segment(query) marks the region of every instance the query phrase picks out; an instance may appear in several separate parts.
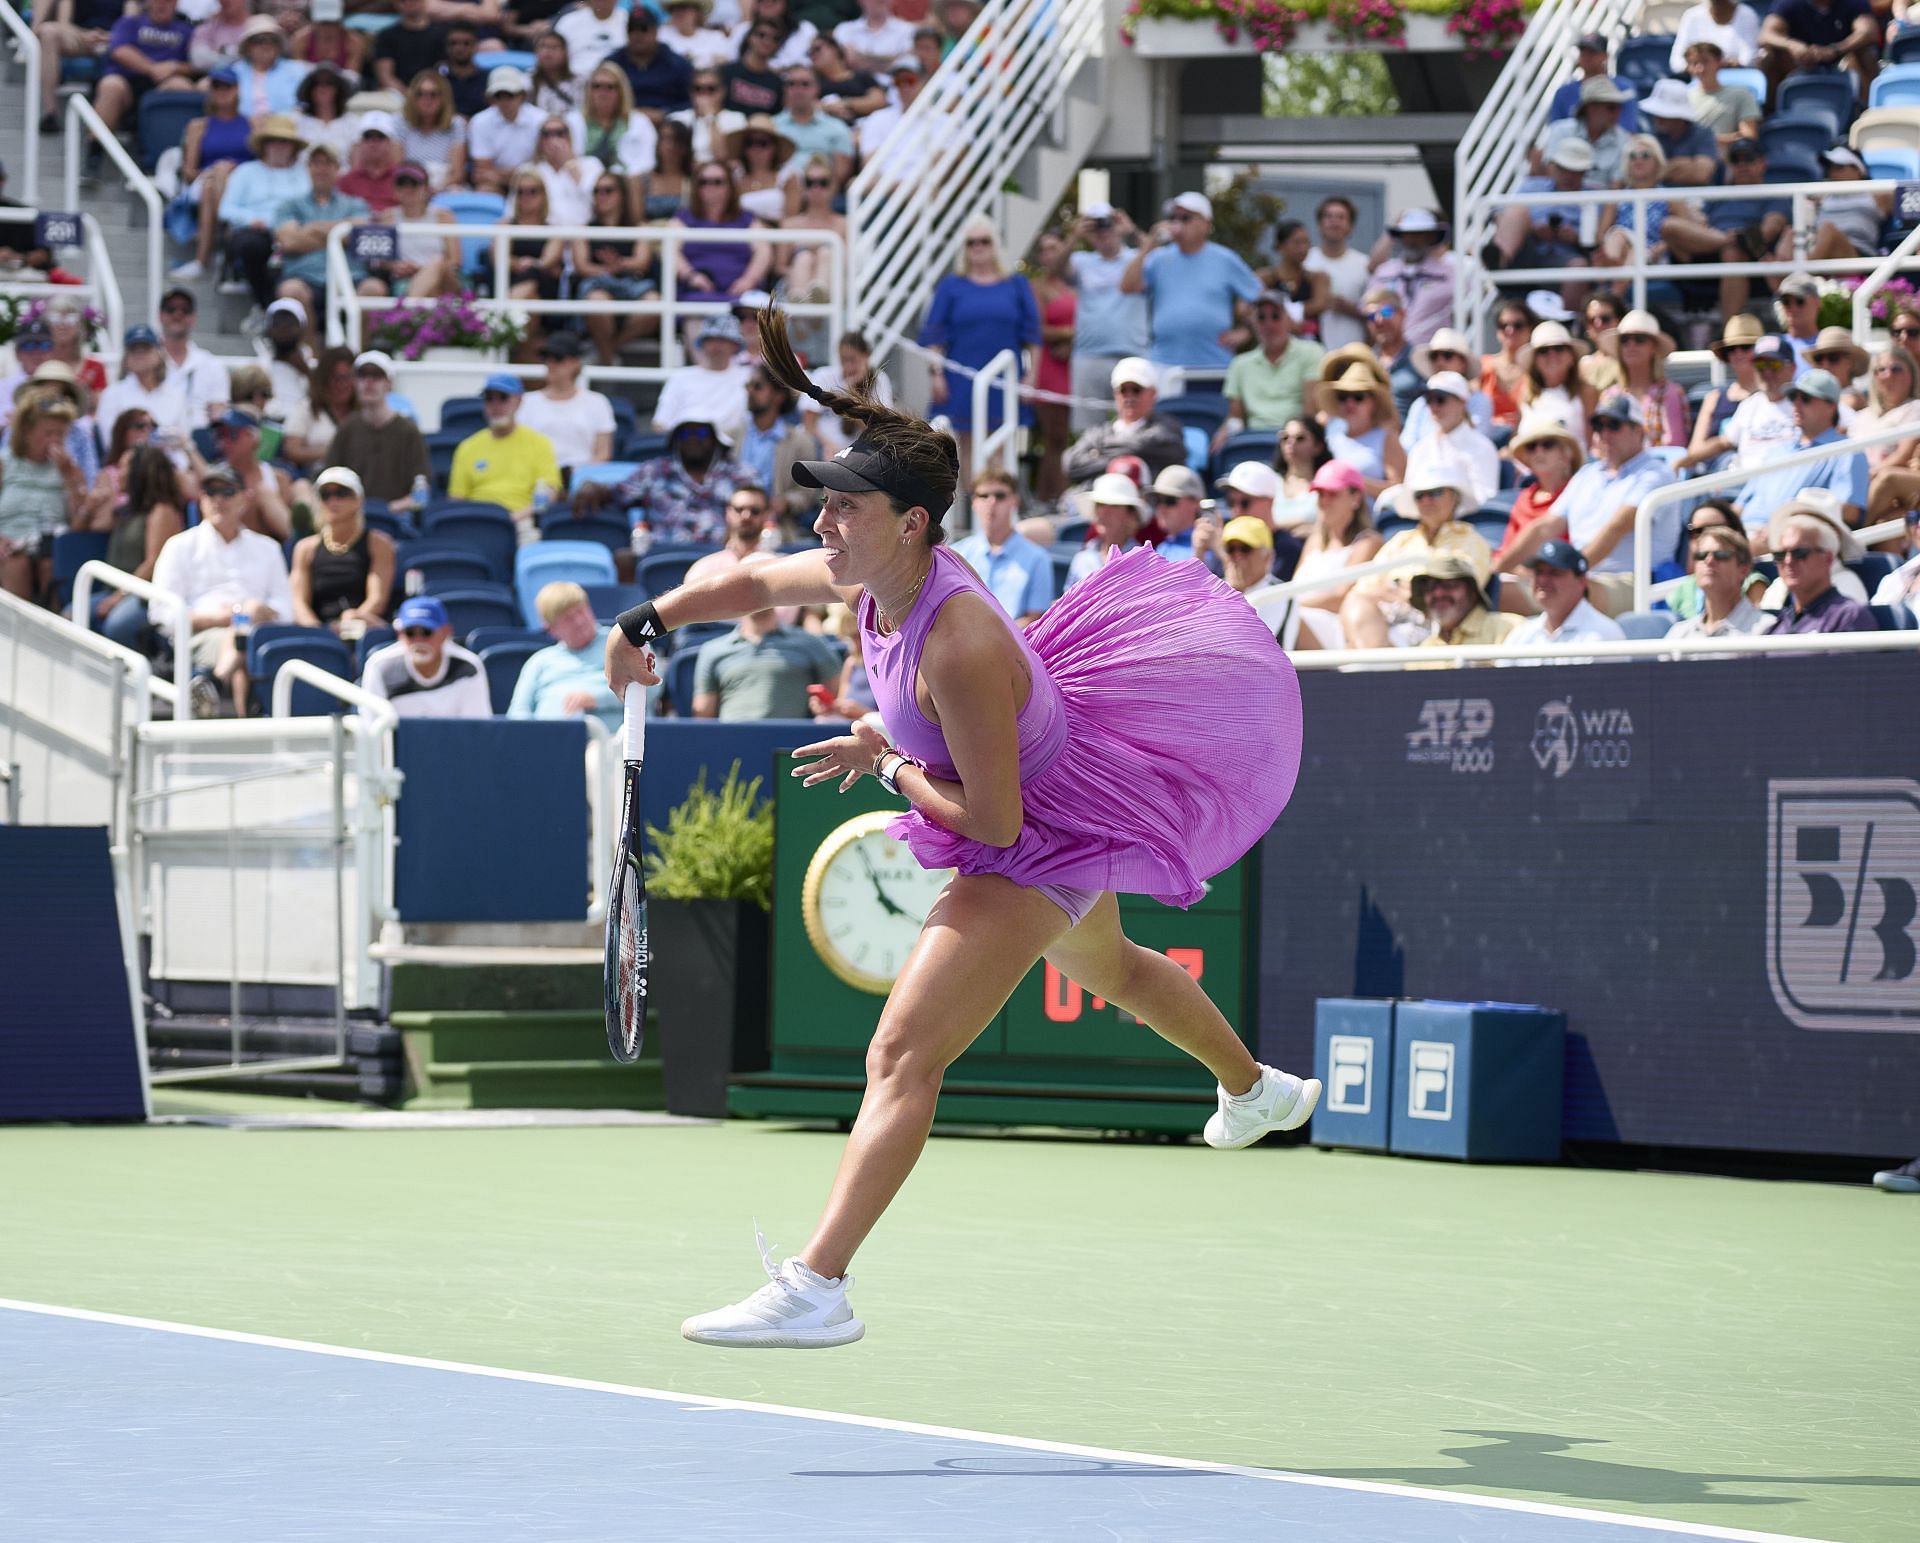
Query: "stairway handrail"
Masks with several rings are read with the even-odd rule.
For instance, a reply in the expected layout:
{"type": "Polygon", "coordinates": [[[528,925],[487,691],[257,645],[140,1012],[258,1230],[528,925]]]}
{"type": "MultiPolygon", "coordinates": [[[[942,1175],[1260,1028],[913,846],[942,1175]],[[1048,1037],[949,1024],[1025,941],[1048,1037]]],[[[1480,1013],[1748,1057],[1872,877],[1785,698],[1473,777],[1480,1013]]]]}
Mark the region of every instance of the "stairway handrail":
{"type": "Polygon", "coordinates": [[[79,190],[83,134],[98,143],[125,179],[128,189],[144,203],[148,217],[146,236],[147,262],[146,289],[147,303],[141,319],[149,322],[158,316],[159,300],[166,282],[164,255],[164,202],[151,179],[145,175],[87,99],[78,95],[68,98],[65,125],[64,195],[70,209],[81,209],[79,190]]]}

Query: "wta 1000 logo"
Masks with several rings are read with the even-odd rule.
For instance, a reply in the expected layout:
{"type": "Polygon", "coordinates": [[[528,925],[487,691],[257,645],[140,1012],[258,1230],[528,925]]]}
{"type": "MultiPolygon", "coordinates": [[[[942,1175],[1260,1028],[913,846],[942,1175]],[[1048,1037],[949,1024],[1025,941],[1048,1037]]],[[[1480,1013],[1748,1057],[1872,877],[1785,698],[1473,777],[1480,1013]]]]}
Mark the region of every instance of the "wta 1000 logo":
{"type": "Polygon", "coordinates": [[[1920,889],[1920,782],[1898,779],[1775,780],[1769,783],[1767,946],[1769,980],[1777,1005],[1790,1022],[1805,1029],[1920,1032],[1920,969],[1916,969],[1916,891],[1920,889]]]}
{"type": "Polygon", "coordinates": [[[1530,747],[1537,766],[1560,780],[1576,768],[1623,769],[1632,765],[1634,727],[1630,712],[1621,707],[1575,708],[1572,697],[1548,701],[1537,712],[1530,747]]]}

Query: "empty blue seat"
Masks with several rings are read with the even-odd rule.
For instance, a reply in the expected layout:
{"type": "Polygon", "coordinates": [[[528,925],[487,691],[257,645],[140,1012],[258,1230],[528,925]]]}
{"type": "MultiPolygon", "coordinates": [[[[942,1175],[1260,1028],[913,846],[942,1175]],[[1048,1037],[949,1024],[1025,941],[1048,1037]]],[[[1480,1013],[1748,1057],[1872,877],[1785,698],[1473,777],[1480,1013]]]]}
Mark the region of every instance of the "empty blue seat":
{"type": "Polygon", "coordinates": [[[499,716],[506,713],[521,670],[528,658],[551,644],[551,639],[542,637],[537,640],[529,639],[496,641],[476,650],[486,675],[493,714],[499,716]]]}
{"type": "Polygon", "coordinates": [[[1185,464],[1204,478],[1207,472],[1210,455],[1210,431],[1193,424],[1182,424],[1182,431],[1185,450],[1185,464]]]}
{"type": "Polygon", "coordinates": [[[1672,35],[1644,34],[1623,38],[1616,52],[1614,73],[1630,82],[1639,96],[1644,99],[1660,80],[1672,77],[1670,58],[1673,41],[1672,35]]]}
{"type": "MultiPolygon", "coordinates": [[[[347,645],[326,629],[302,629],[302,636],[280,636],[261,645],[255,653],[250,647],[250,675],[256,699],[271,705],[273,684],[281,668],[293,660],[302,660],[346,681],[355,679],[354,657],[347,645]]],[[[320,716],[347,711],[346,702],[303,683],[296,683],[289,701],[290,716],[320,716]]]]}
{"type": "Polygon", "coordinates": [[[367,506],[363,511],[366,523],[369,528],[381,531],[397,542],[415,539],[418,533],[409,516],[403,513],[394,513],[386,509],[376,509],[367,506]]]}
{"type": "MultiPolygon", "coordinates": [[[[449,209],[457,224],[471,226],[492,226],[501,222],[506,212],[506,199],[497,193],[452,190],[437,194],[431,201],[434,206],[449,209]]],[[[487,237],[463,238],[461,263],[463,270],[472,270],[488,263],[493,242],[487,237]]]]}
{"type": "Polygon", "coordinates": [[[539,647],[553,640],[543,629],[512,626],[487,625],[473,629],[462,637],[463,646],[477,654],[498,643],[513,643],[530,642],[539,647]]]}
{"type": "Polygon", "coordinates": [[[463,638],[477,628],[488,626],[515,627],[522,623],[519,608],[511,590],[503,584],[470,584],[435,591],[435,595],[446,609],[454,636],[463,638]]]}
{"type": "Polygon", "coordinates": [[[443,542],[425,539],[401,543],[396,554],[396,586],[406,592],[412,574],[419,573],[421,585],[427,593],[451,585],[494,582],[493,571],[485,558],[470,549],[443,542]]]}
{"type": "Polygon", "coordinates": [[[1770,162],[1795,149],[1803,150],[1816,161],[1842,136],[1828,112],[1816,108],[1802,112],[1780,111],[1762,124],[1761,140],[1770,162]]]}
{"type": "Polygon", "coordinates": [[[630,549],[632,528],[625,516],[617,513],[577,514],[568,506],[557,506],[542,520],[541,531],[543,540],[567,542],[595,542],[614,554],[630,549]]]}
{"type": "Polygon", "coordinates": [[[1753,67],[1730,67],[1720,70],[1720,81],[1723,86],[1739,86],[1747,89],[1763,109],[1767,108],[1769,95],[1769,81],[1764,71],[1753,67]]]}
{"type": "Polygon", "coordinates": [[[1650,640],[1664,638],[1675,620],[1670,612],[1651,611],[1629,611],[1614,617],[1628,640],[1650,640]]]}
{"type": "Polygon", "coordinates": [[[260,673],[260,652],[267,644],[290,638],[312,637],[320,634],[333,635],[324,628],[313,628],[291,622],[258,623],[249,634],[244,652],[246,667],[250,675],[257,677],[260,673]]]}
{"type": "Polygon", "coordinates": [[[541,625],[536,597],[544,586],[558,582],[570,582],[581,585],[618,582],[612,553],[604,546],[593,542],[546,540],[519,548],[515,555],[515,588],[520,598],[523,615],[529,627],[541,625]]]}
{"type": "Polygon", "coordinates": [[[1071,544],[1076,547],[1084,543],[1092,533],[1092,523],[1090,519],[1082,518],[1065,520],[1057,529],[1055,535],[1055,545],[1071,544]]]}
{"type": "Polygon", "coordinates": [[[136,121],[137,153],[143,170],[151,172],[165,150],[181,146],[188,123],[205,114],[205,99],[203,93],[197,90],[152,89],[139,99],[136,121]]]}
{"type": "Polygon", "coordinates": [[[612,623],[621,612],[640,604],[648,597],[640,584],[586,584],[588,599],[597,620],[602,623],[612,623]]]}
{"type": "Polygon", "coordinates": [[[571,489],[578,489],[587,485],[616,486],[630,478],[638,469],[640,463],[636,460],[613,460],[579,467],[572,472],[571,489]]]}
{"type": "Polygon", "coordinates": [[[1920,63],[1901,63],[1882,69],[1870,88],[1869,107],[1907,106],[1920,105],[1920,63]]]}
{"type": "Polygon", "coordinates": [[[666,453],[667,435],[637,428],[621,432],[617,427],[615,438],[615,457],[621,461],[640,462],[654,459],[666,453]]]}
{"type": "Polygon", "coordinates": [[[637,431],[639,427],[638,412],[633,402],[628,398],[617,396],[609,396],[608,401],[614,416],[616,437],[622,434],[637,431]]]}
{"type": "Polygon", "coordinates": [[[687,569],[700,557],[715,549],[695,547],[678,547],[651,551],[639,559],[636,577],[650,598],[655,598],[684,583],[687,569]]]}
{"type": "Polygon", "coordinates": [[[396,629],[386,625],[369,626],[359,640],[355,649],[355,662],[357,674],[364,675],[366,664],[371,656],[396,641],[396,629]]]}
{"type": "MultiPolygon", "coordinates": [[[[470,550],[487,562],[490,577],[498,582],[506,583],[513,572],[518,543],[517,531],[510,517],[503,511],[495,510],[490,513],[463,511],[438,512],[430,510],[423,525],[423,536],[436,543],[470,550]]],[[[476,509],[492,506],[472,506],[476,509]]]]}
{"type": "MultiPolygon", "coordinates": [[[[64,611],[68,608],[74,581],[81,566],[88,561],[105,559],[109,538],[109,532],[61,531],[54,534],[51,553],[52,575],[57,609],[64,611]]],[[[96,597],[101,592],[96,584],[96,597]]]]}
{"type": "Polygon", "coordinates": [[[435,433],[448,434],[462,430],[469,434],[480,431],[486,424],[483,399],[477,396],[449,397],[442,402],[439,423],[435,433]]]}
{"type": "Polygon", "coordinates": [[[1491,549],[1498,550],[1503,540],[1509,516],[1505,513],[1483,509],[1465,516],[1464,522],[1481,535],[1491,549]]]}
{"type": "Polygon", "coordinates": [[[1824,181],[1824,173],[1822,165],[1816,156],[1809,153],[1803,145],[1782,143],[1777,152],[1769,151],[1764,180],[1767,184],[1787,184],[1824,181]]]}
{"type": "Polygon", "coordinates": [[[1237,465],[1247,461],[1256,461],[1271,465],[1277,449],[1277,432],[1269,429],[1248,429],[1231,436],[1213,457],[1213,471],[1216,476],[1225,476],[1237,465]]]}
{"type": "Polygon", "coordinates": [[[1783,81],[1773,105],[1774,113],[1798,112],[1809,107],[1821,107],[1842,131],[1852,121],[1857,100],[1855,78],[1846,70],[1804,71],[1790,75],[1783,81]]]}
{"type": "Polygon", "coordinates": [[[1871,178],[1878,179],[1920,181],[1920,149],[1882,144],[1860,152],[1871,178]]]}
{"type": "Polygon", "coordinates": [[[697,664],[698,648],[682,645],[668,661],[664,677],[667,697],[675,714],[682,717],[692,717],[694,681],[697,664]]]}
{"type": "Polygon", "coordinates": [[[1210,436],[1228,416],[1227,398],[1218,393],[1187,393],[1179,396],[1161,398],[1158,403],[1158,410],[1172,416],[1184,426],[1200,427],[1210,436]]]}

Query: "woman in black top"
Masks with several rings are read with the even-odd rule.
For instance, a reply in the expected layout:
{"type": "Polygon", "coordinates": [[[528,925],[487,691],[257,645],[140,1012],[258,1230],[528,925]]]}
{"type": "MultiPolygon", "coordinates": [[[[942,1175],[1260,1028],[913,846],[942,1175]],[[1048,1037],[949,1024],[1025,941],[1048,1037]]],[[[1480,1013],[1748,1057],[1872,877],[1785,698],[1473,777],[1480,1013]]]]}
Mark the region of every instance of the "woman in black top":
{"type": "Polygon", "coordinates": [[[755,20],[740,44],[739,58],[733,63],[723,66],[720,73],[725,89],[724,107],[745,114],[765,113],[771,116],[781,112],[784,100],[784,81],[771,64],[787,36],[780,23],[769,20],[755,20]]]}
{"type": "Polygon", "coordinates": [[[369,529],[364,521],[362,480],[350,468],[336,466],[325,469],[313,483],[321,506],[318,532],[295,545],[289,578],[296,622],[307,627],[325,626],[339,634],[345,622],[379,626],[385,622],[393,591],[395,544],[386,533],[369,529]]]}
{"type": "MultiPolygon", "coordinates": [[[[573,268],[578,294],[582,299],[603,298],[622,300],[639,299],[656,289],[652,246],[639,238],[591,237],[573,243],[573,268]]],[[[602,364],[616,364],[620,347],[658,331],[658,317],[643,315],[616,316],[610,313],[587,313],[585,327],[602,364]]],[[[614,172],[603,171],[593,184],[591,226],[630,227],[639,223],[632,211],[627,183],[614,172]]]]}

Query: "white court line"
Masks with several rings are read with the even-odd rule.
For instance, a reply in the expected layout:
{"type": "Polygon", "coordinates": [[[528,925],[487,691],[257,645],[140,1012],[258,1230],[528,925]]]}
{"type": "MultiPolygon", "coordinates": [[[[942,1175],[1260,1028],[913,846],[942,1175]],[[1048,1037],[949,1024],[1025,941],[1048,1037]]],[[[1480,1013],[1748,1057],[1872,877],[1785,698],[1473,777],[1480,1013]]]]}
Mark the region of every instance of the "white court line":
{"type": "Polygon", "coordinates": [[[1032,1451],[1242,1477],[1267,1482],[1375,1494],[1609,1524],[1628,1528],[1745,1543],[1833,1543],[1808,1537],[1657,1519],[1501,1497],[1463,1494],[1408,1485],[1328,1477],[1065,1443],[877,1417],[694,1394],[305,1341],[5,1298],[0,1298],[0,1310],[156,1331],[246,1345],[672,1403],[688,1410],[740,1410],[858,1427],[972,1441],[1032,1451]]]}

